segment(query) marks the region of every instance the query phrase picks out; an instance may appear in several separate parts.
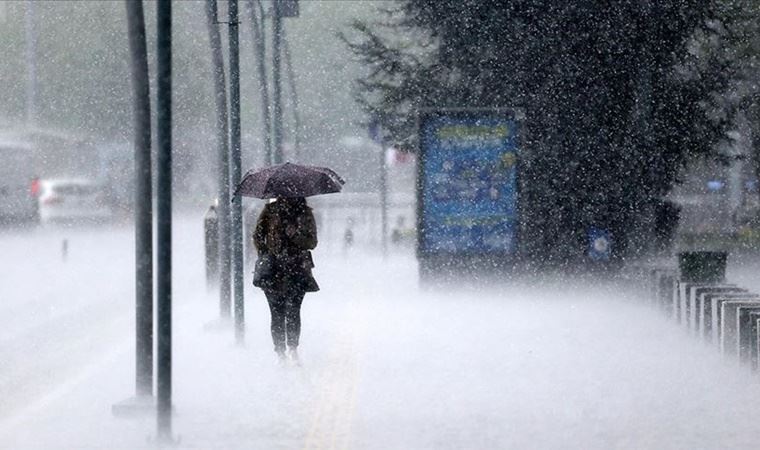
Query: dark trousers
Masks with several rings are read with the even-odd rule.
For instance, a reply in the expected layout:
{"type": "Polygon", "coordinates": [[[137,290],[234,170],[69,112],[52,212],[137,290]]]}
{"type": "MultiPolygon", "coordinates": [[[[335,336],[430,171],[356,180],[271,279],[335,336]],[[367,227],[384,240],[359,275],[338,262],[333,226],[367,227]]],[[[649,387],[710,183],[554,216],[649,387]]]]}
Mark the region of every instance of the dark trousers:
{"type": "Polygon", "coordinates": [[[285,351],[286,345],[292,348],[298,347],[301,327],[300,311],[305,292],[300,290],[287,290],[285,291],[265,291],[271,314],[271,333],[275,349],[275,351],[280,352],[285,351]]]}

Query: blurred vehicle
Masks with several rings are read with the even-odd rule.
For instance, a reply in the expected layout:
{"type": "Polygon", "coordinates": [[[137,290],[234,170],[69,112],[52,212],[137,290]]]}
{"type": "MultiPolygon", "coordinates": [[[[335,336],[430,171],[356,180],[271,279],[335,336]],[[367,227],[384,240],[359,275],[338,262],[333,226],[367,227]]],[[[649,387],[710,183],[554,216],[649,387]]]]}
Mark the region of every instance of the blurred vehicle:
{"type": "Polygon", "coordinates": [[[103,185],[87,179],[67,178],[59,179],[44,179],[39,181],[39,213],[40,221],[44,223],[55,222],[98,221],[107,221],[112,217],[113,211],[108,201],[106,189],[103,185]]]}
{"type": "Polygon", "coordinates": [[[36,223],[38,219],[38,205],[36,197],[39,187],[33,160],[33,149],[30,144],[22,141],[0,140],[0,204],[0,224],[13,224],[36,223]]]}

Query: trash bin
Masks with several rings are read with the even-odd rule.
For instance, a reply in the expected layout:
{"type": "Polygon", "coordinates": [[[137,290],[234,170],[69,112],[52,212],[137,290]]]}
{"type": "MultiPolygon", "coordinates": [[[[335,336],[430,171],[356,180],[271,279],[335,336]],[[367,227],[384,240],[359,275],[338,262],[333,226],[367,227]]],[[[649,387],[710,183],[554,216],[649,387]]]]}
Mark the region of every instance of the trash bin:
{"type": "Polygon", "coordinates": [[[727,258],[728,254],[724,251],[691,251],[687,252],[680,252],[678,255],[680,278],[683,281],[695,283],[721,283],[725,281],[725,277],[727,258]]]}

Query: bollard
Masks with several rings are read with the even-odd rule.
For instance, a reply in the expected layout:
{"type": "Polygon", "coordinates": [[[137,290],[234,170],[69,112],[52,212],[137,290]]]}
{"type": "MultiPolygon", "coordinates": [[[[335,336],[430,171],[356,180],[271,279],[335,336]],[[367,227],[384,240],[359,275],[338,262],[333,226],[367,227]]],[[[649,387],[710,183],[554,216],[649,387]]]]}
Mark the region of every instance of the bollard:
{"type": "Polygon", "coordinates": [[[218,218],[215,205],[211,204],[204,217],[204,231],[205,253],[206,283],[207,289],[210,290],[219,285],[219,252],[218,229],[218,218]]]}
{"type": "Polygon", "coordinates": [[[658,296],[659,278],[660,269],[656,267],[651,267],[646,269],[646,282],[649,287],[649,303],[655,304],[658,296]]]}
{"type": "Polygon", "coordinates": [[[723,283],[725,279],[727,252],[721,251],[690,251],[678,253],[679,283],[679,298],[677,315],[679,323],[687,327],[696,329],[696,312],[695,289],[704,287],[708,288],[723,283]]]}
{"type": "Polygon", "coordinates": [[[750,306],[740,306],[737,311],[737,352],[739,357],[742,362],[749,362],[753,369],[756,368],[756,361],[754,357],[756,350],[754,347],[756,341],[757,331],[756,325],[758,317],[760,319],[760,302],[758,305],[750,306]]]}
{"type": "Polygon", "coordinates": [[[702,284],[690,286],[689,295],[687,301],[687,324],[696,335],[701,332],[700,320],[703,313],[703,306],[701,302],[705,294],[717,292],[730,292],[738,288],[734,285],[728,284],[702,284]]]}
{"type": "Polygon", "coordinates": [[[703,289],[709,288],[713,285],[709,284],[686,282],[679,283],[682,287],[679,298],[679,322],[688,329],[694,328],[694,321],[695,313],[694,308],[696,292],[703,289]]]}
{"type": "Polygon", "coordinates": [[[349,217],[346,224],[346,228],[343,236],[344,252],[348,251],[354,244],[354,234],[353,229],[354,221],[353,217],[349,217]]]}
{"type": "Polygon", "coordinates": [[[672,307],[673,318],[696,335],[717,346],[721,354],[737,357],[740,362],[748,363],[754,371],[760,369],[760,295],[754,293],[733,284],[725,283],[727,252],[721,251],[692,251],[678,253],[678,270],[669,269],[666,265],[652,265],[648,264],[633,266],[633,274],[640,276],[648,291],[645,297],[656,306],[665,309],[672,307]]]}
{"type": "Polygon", "coordinates": [[[667,311],[672,308],[673,294],[676,281],[676,277],[671,269],[662,273],[659,279],[657,302],[657,307],[663,311],[667,311]]]}
{"type": "Polygon", "coordinates": [[[705,289],[696,296],[696,312],[697,330],[704,339],[711,341],[712,337],[712,300],[721,296],[738,294],[737,295],[748,293],[745,289],[731,285],[724,285],[705,289]]]}
{"type": "Polygon", "coordinates": [[[62,244],[61,253],[62,257],[62,261],[66,262],[67,261],[68,253],[68,239],[63,239],[62,244]]]}
{"type": "Polygon", "coordinates": [[[760,299],[754,298],[742,298],[744,299],[729,300],[722,302],[721,306],[720,329],[720,348],[722,353],[726,355],[738,355],[739,345],[738,315],[740,307],[760,307],[760,299]]]}
{"type": "Polygon", "coordinates": [[[678,305],[677,307],[678,313],[677,318],[679,323],[688,328],[695,328],[699,315],[697,303],[697,298],[702,294],[708,292],[715,288],[726,287],[735,287],[732,285],[722,285],[710,283],[683,281],[682,279],[679,283],[678,305]]]}
{"type": "Polygon", "coordinates": [[[723,304],[729,301],[738,300],[751,300],[760,299],[760,297],[755,294],[748,292],[737,292],[733,293],[721,294],[711,298],[710,306],[711,312],[710,316],[711,328],[711,333],[710,340],[712,343],[720,348],[722,346],[721,342],[723,338],[722,321],[723,304]]]}
{"type": "Polygon", "coordinates": [[[669,304],[666,304],[666,312],[672,320],[677,320],[678,316],[678,308],[680,291],[679,284],[678,275],[673,273],[672,278],[672,283],[671,287],[670,300],[669,304]]]}

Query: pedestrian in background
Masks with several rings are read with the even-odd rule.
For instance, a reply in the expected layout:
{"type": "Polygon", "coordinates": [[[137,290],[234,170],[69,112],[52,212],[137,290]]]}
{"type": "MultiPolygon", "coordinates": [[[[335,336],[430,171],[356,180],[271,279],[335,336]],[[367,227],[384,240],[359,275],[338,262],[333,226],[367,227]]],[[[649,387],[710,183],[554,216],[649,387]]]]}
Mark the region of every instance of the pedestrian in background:
{"type": "Polygon", "coordinates": [[[264,258],[268,266],[264,272],[254,277],[254,283],[264,291],[271,312],[271,333],[274,345],[274,349],[281,361],[288,359],[299,365],[298,349],[301,327],[300,310],[305,293],[320,290],[312,274],[313,262],[311,251],[317,244],[317,230],[314,216],[304,197],[293,198],[279,198],[265,205],[258,219],[253,236],[253,241],[260,259],[264,258]]]}

